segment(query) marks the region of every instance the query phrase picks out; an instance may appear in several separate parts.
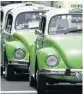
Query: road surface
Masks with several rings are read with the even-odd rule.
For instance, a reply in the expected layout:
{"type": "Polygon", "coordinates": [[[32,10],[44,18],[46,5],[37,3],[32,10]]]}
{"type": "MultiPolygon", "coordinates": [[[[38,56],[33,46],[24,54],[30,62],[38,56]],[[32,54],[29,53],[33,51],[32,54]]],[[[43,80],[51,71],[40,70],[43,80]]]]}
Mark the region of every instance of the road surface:
{"type": "MultiPolygon", "coordinates": [[[[19,94],[17,93],[22,94],[37,94],[36,88],[33,88],[29,86],[29,82],[27,78],[28,78],[28,75],[15,75],[14,80],[12,81],[6,81],[4,77],[1,78],[1,89],[2,93],[0,94],[19,94]]],[[[53,94],[82,94],[82,86],[76,85],[78,86],[72,85],[70,87],[70,83],[69,85],[67,84],[63,85],[65,84],[60,84],[60,87],[56,87],[56,85],[54,86],[47,86],[47,93],[46,94],[48,93],[53,94]]]]}

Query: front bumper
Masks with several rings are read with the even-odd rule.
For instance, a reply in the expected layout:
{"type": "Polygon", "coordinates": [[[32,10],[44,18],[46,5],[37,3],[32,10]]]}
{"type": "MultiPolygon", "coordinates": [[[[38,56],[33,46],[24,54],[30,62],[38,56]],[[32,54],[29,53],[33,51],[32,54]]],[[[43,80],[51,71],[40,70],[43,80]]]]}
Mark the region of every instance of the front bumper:
{"type": "Polygon", "coordinates": [[[83,73],[82,75],[83,71],[83,69],[40,69],[39,72],[39,74],[48,75],[50,76],[51,75],[63,76],[67,77],[65,76],[73,76],[77,79],[82,80],[83,73]]]}
{"type": "Polygon", "coordinates": [[[16,64],[21,65],[28,65],[29,63],[29,61],[21,60],[11,60],[9,61],[11,64],[18,65],[16,64]]]}
{"type": "Polygon", "coordinates": [[[22,72],[23,71],[24,72],[28,72],[29,70],[29,62],[28,61],[20,60],[11,60],[8,65],[12,67],[14,70],[22,72]]]}

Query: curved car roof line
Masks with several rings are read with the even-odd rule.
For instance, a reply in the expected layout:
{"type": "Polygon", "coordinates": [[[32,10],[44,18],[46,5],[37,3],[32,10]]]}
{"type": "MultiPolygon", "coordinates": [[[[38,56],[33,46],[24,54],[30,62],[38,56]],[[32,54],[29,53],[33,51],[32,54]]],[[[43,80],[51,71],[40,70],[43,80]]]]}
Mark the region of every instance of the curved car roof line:
{"type": "Polygon", "coordinates": [[[13,9],[9,12],[11,12],[16,15],[17,15],[22,12],[35,11],[40,11],[38,10],[42,11],[47,10],[51,10],[55,8],[51,7],[47,7],[43,5],[33,4],[35,5],[29,6],[23,6],[16,8],[13,9]],[[35,8],[40,8],[38,7],[43,7],[43,9],[37,9],[35,8]]]}

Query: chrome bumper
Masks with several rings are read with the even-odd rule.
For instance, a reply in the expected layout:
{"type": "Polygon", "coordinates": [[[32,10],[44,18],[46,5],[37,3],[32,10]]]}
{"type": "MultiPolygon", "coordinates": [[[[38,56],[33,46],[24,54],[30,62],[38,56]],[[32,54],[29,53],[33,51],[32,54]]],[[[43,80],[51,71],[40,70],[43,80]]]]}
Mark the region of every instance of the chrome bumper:
{"type": "Polygon", "coordinates": [[[82,78],[83,74],[83,69],[40,69],[39,72],[39,74],[44,74],[53,75],[66,76],[71,76],[72,75],[77,77],[82,78]]]}
{"type": "Polygon", "coordinates": [[[11,65],[15,65],[26,66],[27,65],[28,67],[29,61],[21,60],[11,60],[10,63],[11,65]]]}
{"type": "Polygon", "coordinates": [[[22,60],[11,60],[9,61],[16,62],[28,62],[30,61],[22,60]]]}
{"type": "Polygon", "coordinates": [[[27,62],[23,60],[11,60],[8,64],[8,66],[11,66],[15,71],[19,71],[23,73],[29,73],[29,62],[27,60],[27,62]]]}

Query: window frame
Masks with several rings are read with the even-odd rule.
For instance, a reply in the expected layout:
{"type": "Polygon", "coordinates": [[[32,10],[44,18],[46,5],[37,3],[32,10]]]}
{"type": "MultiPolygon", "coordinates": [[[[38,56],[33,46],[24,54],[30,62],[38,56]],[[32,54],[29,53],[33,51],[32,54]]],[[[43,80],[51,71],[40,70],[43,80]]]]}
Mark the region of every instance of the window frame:
{"type": "Polygon", "coordinates": [[[45,33],[46,21],[46,17],[42,16],[39,26],[39,28],[42,32],[44,34],[45,33]],[[43,19],[44,19],[44,20],[43,21],[43,19]]]}
{"type": "Polygon", "coordinates": [[[7,27],[9,15],[11,15],[12,19],[11,26],[11,30],[9,32],[10,34],[12,30],[13,18],[13,16],[10,12],[7,16],[6,24],[5,25],[5,29],[7,33],[8,31],[7,29],[8,25],[7,27]]]}

